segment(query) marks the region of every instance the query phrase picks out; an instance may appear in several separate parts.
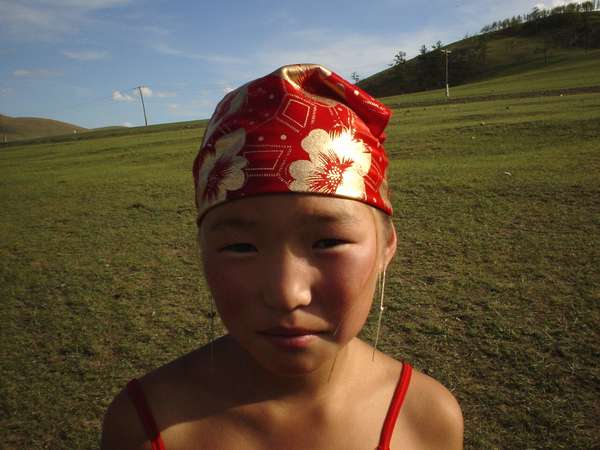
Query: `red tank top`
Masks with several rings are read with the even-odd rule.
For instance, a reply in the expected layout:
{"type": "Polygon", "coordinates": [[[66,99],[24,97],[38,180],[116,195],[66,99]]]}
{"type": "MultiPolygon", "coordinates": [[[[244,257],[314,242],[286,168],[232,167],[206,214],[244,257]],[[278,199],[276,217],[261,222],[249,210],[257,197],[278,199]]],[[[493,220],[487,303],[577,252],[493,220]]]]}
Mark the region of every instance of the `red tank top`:
{"type": "MultiPolygon", "coordinates": [[[[403,363],[402,370],[384,422],[383,424],[379,443],[376,450],[390,450],[390,444],[395,425],[409,385],[412,372],[412,367],[407,363],[403,363]]],[[[154,418],[142,390],[138,379],[133,379],[127,385],[127,391],[132,402],[145,429],[147,436],[150,441],[152,446],[152,450],[166,450],[165,446],[154,418]]]]}

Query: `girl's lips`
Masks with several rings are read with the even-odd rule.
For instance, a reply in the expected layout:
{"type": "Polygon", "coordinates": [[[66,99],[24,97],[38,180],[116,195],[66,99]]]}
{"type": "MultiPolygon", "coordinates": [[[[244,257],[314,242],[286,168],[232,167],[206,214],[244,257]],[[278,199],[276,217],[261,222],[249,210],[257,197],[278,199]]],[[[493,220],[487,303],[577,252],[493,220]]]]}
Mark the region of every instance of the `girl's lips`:
{"type": "Polygon", "coordinates": [[[269,329],[261,331],[258,333],[273,336],[298,336],[314,334],[319,334],[318,331],[301,328],[274,327],[269,329]]]}
{"type": "Polygon", "coordinates": [[[296,328],[285,328],[277,327],[259,332],[259,334],[263,336],[272,344],[283,349],[303,349],[309,346],[313,341],[317,339],[318,335],[323,333],[319,331],[296,328]]]}

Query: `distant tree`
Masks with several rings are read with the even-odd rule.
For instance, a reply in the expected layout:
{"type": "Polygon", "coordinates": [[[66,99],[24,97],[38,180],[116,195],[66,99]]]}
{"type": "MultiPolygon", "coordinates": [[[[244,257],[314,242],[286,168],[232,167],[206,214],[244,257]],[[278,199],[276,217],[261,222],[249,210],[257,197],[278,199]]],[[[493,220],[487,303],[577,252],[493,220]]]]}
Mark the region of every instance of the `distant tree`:
{"type": "Polygon", "coordinates": [[[419,52],[421,56],[422,54],[422,56],[428,53],[427,45],[423,44],[420,49],[419,52]]]}
{"type": "Polygon", "coordinates": [[[594,10],[594,3],[591,1],[587,1],[581,4],[582,11],[583,10],[585,12],[590,12],[594,10]]]}
{"type": "Polygon", "coordinates": [[[403,51],[399,51],[395,56],[394,54],[394,59],[392,63],[389,65],[392,67],[400,65],[405,63],[406,61],[406,53],[403,51]]]}
{"type": "Polygon", "coordinates": [[[546,40],[545,40],[542,47],[538,47],[534,49],[534,53],[537,54],[543,54],[544,58],[544,64],[547,65],[549,61],[550,56],[551,45],[550,41],[546,40]]]}
{"type": "Polygon", "coordinates": [[[353,80],[355,84],[359,82],[360,81],[360,77],[358,73],[357,72],[353,72],[351,75],[351,79],[353,80]]]}
{"type": "Polygon", "coordinates": [[[477,49],[479,62],[483,68],[486,62],[487,52],[487,38],[484,36],[480,36],[477,42],[477,49]]]}
{"type": "Polygon", "coordinates": [[[433,45],[432,46],[432,50],[439,50],[441,49],[443,45],[441,41],[439,40],[433,45]]]}
{"type": "Polygon", "coordinates": [[[565,6],[565,12],[569,13],[573,13],[577,12],[577,8],[578,4],[574,3],[570,3],[565,6]]]}

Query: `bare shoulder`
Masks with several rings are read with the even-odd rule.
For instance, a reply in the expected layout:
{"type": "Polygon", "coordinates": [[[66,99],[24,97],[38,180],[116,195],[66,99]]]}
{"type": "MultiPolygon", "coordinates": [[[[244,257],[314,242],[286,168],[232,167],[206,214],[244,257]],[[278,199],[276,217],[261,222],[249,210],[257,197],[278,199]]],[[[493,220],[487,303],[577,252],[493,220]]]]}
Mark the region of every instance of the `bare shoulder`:
{"type": "Polygon", "coordinates": [[[455,450],[463,449],[463,420],[461,408],[453,394],[435,379],[414,369],[405,404],[406,417],[410,424],[411,435],[414,436],[416,448],[429,448],[455,450]]]}
{"type": "MultiPolygon", "coordinates": [[[[208,405],[207,394],[202,388],[205,384],[208,365],[205,348],[199,348],[146,374],[138,379],[139,386],[150,413],[163,437],[171,433],[183,435],[177,425],[187,423],[193,418],[192,414],[203,413],[201,406],[208,405]]],[[[139,415],[125,387],[115,398],[106,411],[102,431],[101,450],[140,450],[151,449],[151,445],[139,415]]]]}
{"type": "Polygon", "coordinates": [[[125,389],[116,396],[106,411],[102,428],[101,445],[101,450],[142,450],[151,449],[138,415],[125,389]]]}

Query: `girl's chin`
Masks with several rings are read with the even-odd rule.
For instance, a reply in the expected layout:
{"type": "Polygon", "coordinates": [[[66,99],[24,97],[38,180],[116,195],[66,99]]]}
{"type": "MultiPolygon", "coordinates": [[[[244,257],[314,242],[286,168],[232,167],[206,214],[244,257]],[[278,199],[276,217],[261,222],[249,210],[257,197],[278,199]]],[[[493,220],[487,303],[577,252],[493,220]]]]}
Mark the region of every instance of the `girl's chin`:
{"type": "Polygon", "coordinates": [[[283,350],[278,349],[270,352],[259,351],[251,356],[262,368],[275,375],[285,377],[304,377],[318,372],[324,370],[330,371],[336,355],[335,348],[319,349],[320,351],[302,349],[298,350],[290,350],[286,348],[283,350]]]}
{"type": "Polygon", "coordinates": [[[242,351],[244,356],[240,354],[238,360],[244,366],[257,364],[258,368],[264,370],[273,375],[292,378],[299,378],[315,374],[319,372],[329,373],[338,354],[343,346],[325,336],[314,335],[293,339],[261,337],[253,339],[238,339],[234,336],[228,335],[229,340],[235,347],[235,351],[242,351]]]}
{"type": "Polygon", "coordinates": [[[326,368],[328,371],[332,366],[332,360],[325,363],[321,362],[321,365],[315,362],[301,361],[259,361],[260,366],[269,372],[273,375],[284,378],[296,379],[306,377],[314,374],[326,368]]]}

